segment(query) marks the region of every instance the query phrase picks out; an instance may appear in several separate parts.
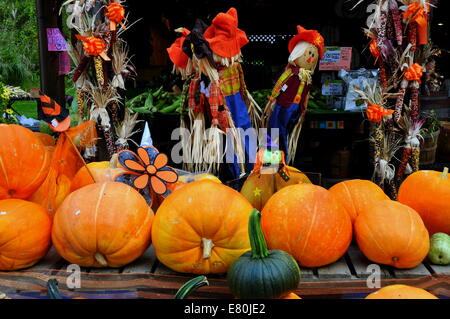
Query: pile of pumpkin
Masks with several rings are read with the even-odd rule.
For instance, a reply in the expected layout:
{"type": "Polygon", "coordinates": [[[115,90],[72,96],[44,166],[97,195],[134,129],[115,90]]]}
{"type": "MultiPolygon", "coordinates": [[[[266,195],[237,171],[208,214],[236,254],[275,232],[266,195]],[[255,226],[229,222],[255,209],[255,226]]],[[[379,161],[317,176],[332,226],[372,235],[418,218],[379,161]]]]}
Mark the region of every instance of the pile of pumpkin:
{"type": "Polygon", "coordinates": [[[399,202],[391,201],[378,186],[369,181],[353,180],[340,183],[328,190],[309,183],[301,183],[287,186],[274,193],[264,204],[260,214],[244,195],[216,181],[210,180],[195,181],[178,188],[162,202],[155,214],[140,194],[128,185],[115,182],[103,182],[91,184],[82,168],[72,186],[72,192],[64,198],[54,214],[33,201],[33,195],[46,177],[51,152],[40,137],[25,128],[15,125],[0,125],[0,269],[4,271],[22,269],[33,265],[46,255],[52,243],[59,254],[69,262],[86,267],[121,267],[139,258],[152,242],[159,261],[174,271],[195,274],[227,273],[230,290],[237,298],[289,298],[300,282],[300,267],[319,267],[335,262],[345,254],[353,238],[365,256],[371,261],[400,268],[414,268],[429,255],[437,263],[448,264],[450,240],[450,174],[430,171],[420,171],[409,176],[400,188],[399,202]],[[440,235],[431,249],[429,235],[440,235]]]}

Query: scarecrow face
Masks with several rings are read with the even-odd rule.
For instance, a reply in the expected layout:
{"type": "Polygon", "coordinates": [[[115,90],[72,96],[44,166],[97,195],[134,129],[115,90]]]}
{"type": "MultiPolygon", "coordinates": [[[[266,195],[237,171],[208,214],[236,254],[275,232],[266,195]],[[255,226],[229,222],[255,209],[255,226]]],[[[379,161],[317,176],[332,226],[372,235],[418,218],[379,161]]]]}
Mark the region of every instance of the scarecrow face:
{"type": "Polygon", "coordinates": [[[319,53],[317,47],[312,44],[308,44],[305,51],[303,55],[294,60],[294,63],[299,67],[308,70],[313,71],[315,68],[319,59],[319,53]]]}

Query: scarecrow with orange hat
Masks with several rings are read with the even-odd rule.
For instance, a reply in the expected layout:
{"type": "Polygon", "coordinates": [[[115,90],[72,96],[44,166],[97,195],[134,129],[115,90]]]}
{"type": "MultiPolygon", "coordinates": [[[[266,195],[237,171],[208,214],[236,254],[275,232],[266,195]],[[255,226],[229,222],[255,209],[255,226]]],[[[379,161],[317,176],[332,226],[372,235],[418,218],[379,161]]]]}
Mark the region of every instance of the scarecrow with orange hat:
{"type": "MultiPolygon", "coordinates": [[[[210,47],[213,53],[213,58],[218,74],[218,81],[212,84],[212,88],[217,84],[220,89],[217,94],[223,95],[223,99],[219,98],[211,101],[211,109],[225,107],[230,113],[231,117],[230,128],[239,128],[245,130],[259,125],[260,118],[258,113],[259,107],[249,93],[245,84],[244,75],[240,62],[242,58],[241,50],[249,41],[244,31],[238,28],[238,17],[236,8],[231,8],[225,13],[220,13],[212,20],[212,24],[205,30],[204,36],[210,47]]],[[[253,163],[250,158],[249,145],[249,140],[243,141],[238,130],[232,130],[236,138],[235,152],[236,156],[234,164],[230,166],[233,175],[236,179],[243,173],[252,171],[253,163]]]]}
{"type": "Polygon", "coordinates": [[[287,66],[275,85],[264,112],[264,119],[269,133],[273,129],[279,129],[279,145],[281,150],[286,154],[288,163],[292,163],[295,157],[298,140],[306,111],[310,87],[312,83],[312,75],[316,67],[318,62],[324,56],[324,40],[320,33],[315,30],[309,30],[297,25],[297,34],[289,41],[288,48],[290,53],[287,66]]]}

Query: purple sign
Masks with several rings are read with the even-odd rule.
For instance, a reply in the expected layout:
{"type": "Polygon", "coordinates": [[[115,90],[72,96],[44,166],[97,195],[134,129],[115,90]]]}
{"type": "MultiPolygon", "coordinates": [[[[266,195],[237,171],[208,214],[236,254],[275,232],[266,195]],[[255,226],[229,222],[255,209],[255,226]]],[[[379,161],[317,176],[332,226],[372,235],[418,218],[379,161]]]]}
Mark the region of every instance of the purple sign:
{"type": "Polygon", "coordinates": [[[47,31],[48,51],[68,51],[69,47],[68,44],[64,38],[59,28],[47,28],[46,31],[47,31]]]}

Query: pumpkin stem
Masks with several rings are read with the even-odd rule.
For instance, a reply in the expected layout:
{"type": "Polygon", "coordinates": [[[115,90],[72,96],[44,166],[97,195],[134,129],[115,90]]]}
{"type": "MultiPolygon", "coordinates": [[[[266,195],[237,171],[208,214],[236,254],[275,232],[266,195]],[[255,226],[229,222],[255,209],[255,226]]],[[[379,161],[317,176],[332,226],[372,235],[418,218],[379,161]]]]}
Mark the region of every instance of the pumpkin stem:
{"type": "Polygon", "coordinates": [[[101,254],[97,252],[94,256],[95,260],[101,265],[105,267],[109,265],[108,264],[104,256],[101,254]]]}
{"type": "Polygon", "coordinates": [[[211,257],[211,252],[213,247],[215,246],[211,239],[202,238],[203,250],[203,259],[207,259],[211,257]]]}
{"type": "Polygon", "coordinates": [[[49,279],[47,282],[47,289],[50,299],[63,299],[59,292],[58,283],[56,279],[49,279]]]}
{"type": "Polygon", "coordinates": [[[261,214],[256,208],[250,213],[249,228],[249,235],[252,252],[252,258],[256,259],[261,258],[266,258],[269,254],[267,246],[261,227],[260,223],[261,219],[261,214]]]}
{"type": "Polygon", "coordinates": [[[443,174],[442,172],[441,178],[446,179],[448,179],[449,168],[448,167],[444,167],[443,174]]]}
{"type": "Polygon", "coordinates": [[[174,299],[186,299],[192,292],[201,287],[209,285],[209,283],[206,277],[202,275],[192,279],[185,283],[177,292],[174,297],[174,299]]]}

